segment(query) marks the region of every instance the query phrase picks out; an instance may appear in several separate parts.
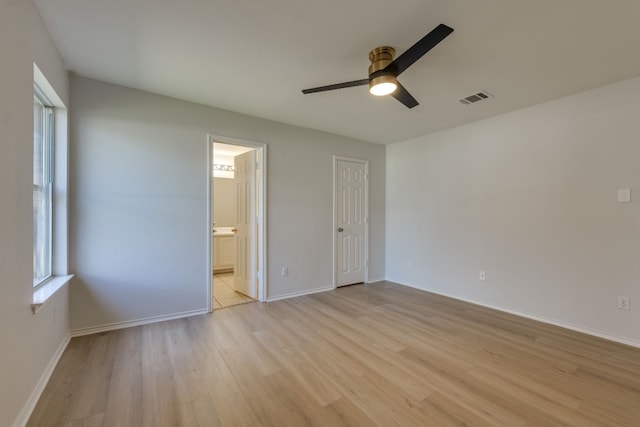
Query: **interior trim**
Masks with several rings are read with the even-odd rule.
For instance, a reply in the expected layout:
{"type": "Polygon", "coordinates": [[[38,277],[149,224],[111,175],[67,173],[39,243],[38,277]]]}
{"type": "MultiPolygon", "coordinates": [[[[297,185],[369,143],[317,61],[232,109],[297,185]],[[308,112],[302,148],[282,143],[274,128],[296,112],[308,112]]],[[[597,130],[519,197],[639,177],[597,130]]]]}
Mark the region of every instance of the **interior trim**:
{"type": "Polygon", "coordinates": [[[308,290],[292,292],[268,298],[266,302],[272,302],[306,295],[318,293],[322,292],[331,291],[335,289],[332,285],[324,287],[316,288],[308,290]]]}
{"type": "Polygon", "coordinates": [[[150,317],[131,321],[117,322],[96,326],[75,329],[70,331],[70,335],[72,338],[82,336],[98,333],[110,331],[159,322],[204,314],[210,313],[207,308],[159,316],[150,317]]]}
{"type": "Polygon", "coordinates": [[[423,288],[393,280],[389,281],[416,289],[450,298],[506,313],[556,326],[573,331],[582,333],[607,340],[634,347],[640,348],[640,341],[633,340],[586,328],[581,327],[568,323],[535,315],[478,302],[473,300],[461,298],[460,297],[423,288]]]}
{"type": "Polygon", "coordinates": [[[70,341],[71,337],[69,333],[67,333],[50,360],[32,392],[17,417],[12,426],[13,427],[22,427],[26,426],[37,404],[55,369],[59,361],[67,347],[70,341]]]}

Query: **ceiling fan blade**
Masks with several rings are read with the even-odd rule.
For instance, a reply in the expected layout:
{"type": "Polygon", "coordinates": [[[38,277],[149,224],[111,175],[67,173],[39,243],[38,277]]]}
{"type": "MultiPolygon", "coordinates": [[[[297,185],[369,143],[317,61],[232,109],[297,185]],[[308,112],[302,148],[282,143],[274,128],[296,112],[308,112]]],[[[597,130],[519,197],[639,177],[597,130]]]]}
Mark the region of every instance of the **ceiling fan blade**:
{"type": "Polygon", "coordinates": [[[454,31],[452,28],[444,24],[440,24],[397,58],[384,69],[393,71],[396,76],[398,76],[430,50],[438,44],[454,31]]]}
{"type": "Polygon", "coordinates": [[[345,88],[357,86],[366,85],[369,83],[369,79],[362,79],[358,80],[340,83],[307,89],[302,90],[302,94],[307,94],[319,92],[345,88]]]}
{"type": "Polygon", "coordinates": [[[420,104],[418,102],[398,81],[397,85],[398,85],[397,89],[390,95],[400,102],[410,109],[420,104]]]}

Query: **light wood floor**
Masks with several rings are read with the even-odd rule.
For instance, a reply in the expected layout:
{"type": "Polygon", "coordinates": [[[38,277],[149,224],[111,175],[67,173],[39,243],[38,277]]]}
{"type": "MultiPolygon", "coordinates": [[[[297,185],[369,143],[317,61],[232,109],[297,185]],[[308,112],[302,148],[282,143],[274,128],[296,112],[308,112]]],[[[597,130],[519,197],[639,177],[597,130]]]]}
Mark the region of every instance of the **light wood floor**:
{"type": "Polygon", "coordinates": [[[382,281],[272,303],[253,303],[218,310],[211,314],[72,339],[30,420],[29,426],[330,426],[640,426],[640,350],[382,281]]]}

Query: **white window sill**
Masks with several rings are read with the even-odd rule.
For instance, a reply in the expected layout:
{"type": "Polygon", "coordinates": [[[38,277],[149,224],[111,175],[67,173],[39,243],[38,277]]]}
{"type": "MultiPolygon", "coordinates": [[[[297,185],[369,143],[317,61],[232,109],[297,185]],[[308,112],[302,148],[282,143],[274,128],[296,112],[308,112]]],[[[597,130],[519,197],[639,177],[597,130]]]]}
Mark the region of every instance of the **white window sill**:
{"type": "Polygon", "coordinates": [[[74,275],[66,275],[64,276],[55,276],[51,278],[44,284],[34,290],[32,303],[31,306],[33,314],[36,314],[45,303],[58,291],[74,277],[74,275]]]}

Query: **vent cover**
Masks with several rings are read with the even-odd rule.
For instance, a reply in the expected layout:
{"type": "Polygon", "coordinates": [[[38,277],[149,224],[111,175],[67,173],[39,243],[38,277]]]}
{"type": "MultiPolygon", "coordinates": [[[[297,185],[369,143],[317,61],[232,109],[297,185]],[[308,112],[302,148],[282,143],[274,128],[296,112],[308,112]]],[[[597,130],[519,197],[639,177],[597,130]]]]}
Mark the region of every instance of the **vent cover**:
{"type": "Polygon", "coordinates": [[[488,98],[492,97],[492,95],[485,91],[481,91],[472,95],[471,95],[459,100],[462,104],[467,105],[488,99],[488,98]]]}

